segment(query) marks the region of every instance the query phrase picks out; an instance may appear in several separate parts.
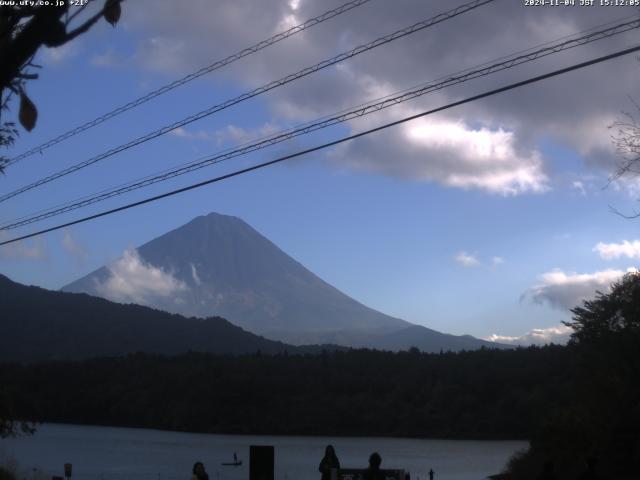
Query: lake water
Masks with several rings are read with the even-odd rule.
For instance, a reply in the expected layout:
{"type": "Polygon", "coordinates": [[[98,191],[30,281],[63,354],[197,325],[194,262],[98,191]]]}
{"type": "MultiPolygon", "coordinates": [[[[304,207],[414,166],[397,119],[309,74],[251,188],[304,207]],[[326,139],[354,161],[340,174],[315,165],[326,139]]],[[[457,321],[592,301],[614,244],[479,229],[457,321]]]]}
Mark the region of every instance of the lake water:
{"type": "Polygon", "coordinates": [[[513,453],[526,447],[528,443],[520,441],[475,441],[427,440],[388,438],[253,436],[181,433],[155,430],[50,424],[40,425],[35,435],[0,440],[0,461],[12,457],[17,461],[24,478],[48,478],[52,475],[63,475],[63,463],[73,463],[73,480],[190,480],[192,464],[199,460],[205,464],[211,480],[249,480],[249,445],[273,445],[275,449],[275,480],[319,480],[318,465],[328,443],[333,444],[344,468],[365,468],[370,453],[377,451],[383,458],[382,468],[402,468],[411,473],[412,480],[428,480],[427,472],[433,467],[436,480],[480,480],[491,474],[499,472],[513,453]],[[244,461],[241,467],[224,467],[220,463],[232,461],[234,451],[244,461]]]}

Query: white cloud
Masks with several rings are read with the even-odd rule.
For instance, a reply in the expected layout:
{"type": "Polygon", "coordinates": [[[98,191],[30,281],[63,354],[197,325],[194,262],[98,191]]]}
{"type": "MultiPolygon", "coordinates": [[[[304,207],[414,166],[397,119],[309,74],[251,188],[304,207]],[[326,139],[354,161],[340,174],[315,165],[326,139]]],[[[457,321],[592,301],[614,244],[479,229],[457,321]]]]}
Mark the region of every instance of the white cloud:
{"type": "MultiPolygon", "coordinates": [[[[619,178],[615,179],[610,183],[606,185],[617,192],[621,192],[636,200],[640,195],[640,177],[636,174],[630,174],[619,178]]],[[[623,215],[633,216],[637,216],[639,212],[635,208],[629,211],[622,211],[623,215]]]]}
{"type": "Polygon", "coordinates": [[[174,278],[172,274],[151,265],[144,263],[135,249],[125,250],[121,258],[117,260],[107,267],[110,276],[104,281],[96,283],[96,289],[101,296],[111,300],[123,303],[131,302],[143,305],[152,305],[155,297],[169,297],[179,292],[187,290],[186,283],[174,278]]]}
{"type": "MultiPolygon", "coordinates": [[[[460,251],[453,259],[460,265],[467,268],[474,267],[479,267],[484,264],[475,255],[467,253],[466,251],[460,251]]],[[[505,261],[503,257],[495,256],[491,258],[490,266],[494,268],[498,267],[500,265],[504,264],[505,261]]]]}
{"type": "Polygon", "coordinates": [[[41,53],[43,62],[49,65],[56,65],[61,64],[78,55],[82,50],[82,42],[74,42],[72,41],[58,47],[52,48],[44,48],[41,53]]]}
{"type": "Polygon", "coordinates": [[[183,139],[190,140],[218,141],[218,138],[215,134],[202,130],[193,131],[187,130],[182,127],[180,127],[171,131],[169,134],[183,139]]]}
{"type": "Polygon", "coordinates": [[[202,283],[200,278],[197,272],[196,266],[192,263],[191,265],[190,263],[191,269],[192,277],[196,285],[200,286],[202,283]]]}
{"type": "Polygon", "coordinates": [[[90,61],[91,65],[104,68],[115,67],[125,64],[125,59],[121,55],[117,53],[112,49],[107,49],[103,54],[97,54],[92,57],[90,61]]]}
{"type": "Polygon", "coordinates": [[[170,132],[171,135],[187,140],[198,140],[215,142],[218,146],[225,143],[240,144],[255,141],[274,134],[282,130],[274,123],[268,122],[259,127],[251,129],[247,129],[234,125],[228,125],[220,129],[212,131],[200,130],[190,130],[180,127],[170,132]]]}
{"type": "Polygon", "coordinates": [[[636,259],[640,258],[640,241],[638,240],[631,242],[625,240],[621,243],[606,243],[600,242],[594,247],[593,251],[598,252],[601,258],[608,260],[617,259],[621,257],[636,258],[636,259]]]}
{"type": "Polygon", "coordinates": [[[186,66],[188,55],[188,45],[176,37],[170,38],[156,36],[147,38],[139,45],[139,49],[135,56],[135,60],[148,68],[161,71],[183,71],[189,68],[186,66]]]}
{"type": "MultiPolygon", "coordinates": [[[[534,150],[524,150],[518,147],[514,132],[501,129],[491,129],[483,126],[471,127],[462,119],[433,120],[424,118],[415,120],[394,130],[382,132],[359,139],[335,151],[333,159],[351,168],[378,173],[394,177],[426,182],[437,182],[446,186],[468,190],[473,189],[505,196],[519,195],[525,193],[543,193],[549,189],[549,182],[544,170],[541,154],[534,150]]],[[[369,119],[354,122],[359,131],[397,118],[411,115],[418,111],[397,107],[395,111],[375,116],[380,118],[374,122],[369,119]]]]}
{"type": "Polygon", "coordinates": [[[233,125],[229,125],[222,129],[217,131],[216,133],[222,140],[230,140],[236,143],[244,143],[272,135],[281,129],[275,124],[271,122],[268,122],[258,128],[250,129],[246,129],[233,125]]]}
{"type": "MultiPolygon", "coordinates": [[[[541,275],[539,283],[528,290],[522,297],[528,297],[535,303],[546,303],[555,308],[563,310],[569,310],[581,304],[583,300],[593,298],[597,291],[608,292],[611,283],[620,279],[627,272],[618,270],[609,269],[586,274],[566,273],[558,269],[541,275]]],[[[633,268],[627,271],[635,271],[633,268]]]]}
{"type": "Polygon", "coordinates": [[[474,256],[469,254],[466,252],[462,251],[455,256],[455,261],[464,267],[475,267],[480,265],[480,262],[474,256]]]}
{"type": "Polygon", "coordinates": [[[461,121],[455,122],[440,122],[425,120],[417,120],[415,125],[408,125],[405,129],[405,137],[418,151],[420,155],[431,154],[440,154],[453,168],[436,173],[427,160],[418,174],[427,178],[432,177],[447,185],[464,188],[477,188],[504,195],[515,194],[529,191],[538,192],[545,191],[547,180],[541,169],[542,164],[538,153],[533,152],[528,156],[521,156],[515,150],[514,134],[500,129],[492,131],[486,128],[474,129],[469,127],[461,121]]]}
{"type": "Polygon", "coordinates": [[[70,230],[65,230],[63,235],[62,244],[64,249],[73,256],[81,260],[87,259],[88,253],[85,246],[76,241],[72,234],[70,230]]]}
{"type": "Polygon", "coordinates": [[[531,345],[543,345],[551,343],[560,344],[565,344],[569,339],[570,335],[573,331],[571,328],[564,325],[558,325],[560,326],[545,328],[536,328],[520,336],[508,336],[493,334],[486,338],[486,340],[496,342],[509,344],[526,346],[531,345]]]}
{"type": "Polygon", "coordinates": [[[573,181],[571,185],[572,187],[573,188],[577,190],[582,194],[580,195],[586,196],[586,189],[584,183],[581,181],[573,181]]]}
{"type": "MultiPolygon", "coordinates": [[[[41,236],[32,241],[21,240],[7,245],[0,246],[0,260],[19,260],[23,259],[30,260],[42,260],[48,258],[47,246],[45,241],[41,236]]],[[[4,241],[10,239],[10,236],[4,232],[0,232],[0,241],[4,241]]]]}
{"type": "Polygon", "coordinates": [[[295,15],[291,14],[285,16],[274,30],[273,34],[274,33],[289,29],[301,23],[300,19],[298,19],[295,15]]]}
{"type": "Polygon", "coordinates": [[[492,259],[492,263],[494,267],[500,265],[504,264],[505,261],[504,258],[503,258],[499,256],[494,256],[492,259]]]}

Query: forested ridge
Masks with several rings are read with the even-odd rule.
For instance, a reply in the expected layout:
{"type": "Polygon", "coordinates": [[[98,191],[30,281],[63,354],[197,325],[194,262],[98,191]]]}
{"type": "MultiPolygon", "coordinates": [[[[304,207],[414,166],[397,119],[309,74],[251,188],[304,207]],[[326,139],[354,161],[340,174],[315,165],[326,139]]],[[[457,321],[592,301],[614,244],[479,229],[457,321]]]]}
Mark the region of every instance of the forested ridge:
{"type": "Polygon", "coordinates": [[[140,353],[124,356],[25,364],[0,363],[0,393],[2,397],[0,418],[225,433],[432,437],[449,438],[529,438],[530,450],[512,459],[508,467],[509,479],[537,480],[543,468],[558,474],[546,478],[638,479],[640,465],[640,274],[628,274],[607,293],[602,293],[572,310],[574,332],[568,345],[497,350],[487,349],[454,353],[422,353],[417,349],[398,353],[366,350],[324,351],[320,354],[264,353],[215,355],[210,353],[190,353],[173,356],[140,353]]]}
{"type": "Polygon", "coordinates": [[[572,390],[567,387],[575,367],[569,349],[557,346],[512,350],[483,350],[459,353],[427,354],[416,351],[396,353],[365,350],[325,353],[321,355],[262,355],[222,356],[194,353],[172,357],[143,354],[87,360],[80,362],[57,362],[32,365],[4,364],[0,366],[0,381],[10,387],[19,416],[44,421],[129,426],[202,432],[274,434],[371,435],[460,438],[528,438],[547,412],[555,406],[571,402],[572,390]]]}
{"type": "MultiPolygon", "coordinates": [[[[322,346],[293,346],[256,335],[241,328],[220,317],[198,318],[189,318],[134,304],[121,304],[88,295],[46,290],[38,287],[21,285],[0,275],[0,361],[14,361],[25,362],[115,356],[140,351],[173,355],[185,353],[191,350],[221,354],[226,353],[250,353],[260,350],[265,353],[290,352],[321,352],[322,346]]],[[[325,348],[341,348],[334,345],[325,348]]]]}

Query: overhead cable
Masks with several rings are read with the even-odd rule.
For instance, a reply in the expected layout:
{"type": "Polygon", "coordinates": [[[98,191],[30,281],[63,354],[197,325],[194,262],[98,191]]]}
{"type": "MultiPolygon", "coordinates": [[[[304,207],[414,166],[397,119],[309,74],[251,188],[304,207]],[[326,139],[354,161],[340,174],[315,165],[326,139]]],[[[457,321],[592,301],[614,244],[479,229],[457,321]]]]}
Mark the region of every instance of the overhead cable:
{"type": "Polygon", "coordinates": [[[379,111],[417,98],[429,93],[474,79],[492,74],[566,50],[620,34],[640,27],[640,19],[636,19],[585,35],[581,37],[554,44],[492,64],[447,77],[443,81],[429,83],[398,94],[385,97],[379,101],[362,105],[346,111],[269,136],[263,139],[204,158],[161,173],[80,199],[80,200],[11,221],[0,226],[0,230],[10,230],[69,212],[117,196],[209,166],[284,142],[293,138],[371,114],[379,111]]]}
{"type": "Polygon", "coordinates": [[[167,84],[94,119],[64,133],[5,161],[3,167],[9,166],[34,154],[39,153],[76,135],[103,123],[121,114],[194,80],[281,41],[362,5],[372,0],[353,0],[297,25],[226,57],[172,82],[167,84]]]}
{"type": "Polygon", "coordinates": [[[0,196],[0,203],[28,191],[80,170],[112,156],[173,131],[232,106],[257,96],[363,53],[452,18],[494,1],[496,0],[475,0],[387,35],[321,62],[279,79],[221,103],[213,106],[116,147],[36,181],[4,195],[0,196]]]}
{"type": "Polygon", "coordinates": [[[337,140],[326,143],[249,167],[158,195],[58,225],[8,240],[0,242],[0,246],[5,245],[92,220],[163,199],[169,197],[257,170],[291,159],[349,141],[432,114],[498,94],[596,64],[604,62],[621,56],[640,51],[640,44],[608,55],[603,56],[521,81],[517,82],[433,109],[410,116],[355,134],[343,137],[337,140]]]}

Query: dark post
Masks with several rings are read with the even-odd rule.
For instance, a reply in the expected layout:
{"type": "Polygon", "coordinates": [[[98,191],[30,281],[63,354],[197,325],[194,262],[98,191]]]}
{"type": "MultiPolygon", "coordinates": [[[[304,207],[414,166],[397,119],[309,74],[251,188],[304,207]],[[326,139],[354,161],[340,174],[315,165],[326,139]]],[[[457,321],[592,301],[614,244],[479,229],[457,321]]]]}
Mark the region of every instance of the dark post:
{"type": "Polygon", "coordinates": [[[274,480],[274,446],[252,446],[250,448],[250,480],[274,480]]]}

